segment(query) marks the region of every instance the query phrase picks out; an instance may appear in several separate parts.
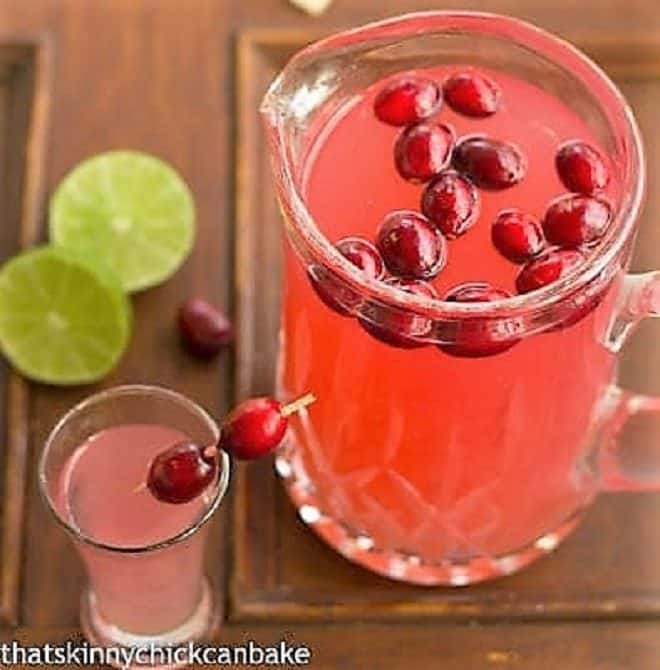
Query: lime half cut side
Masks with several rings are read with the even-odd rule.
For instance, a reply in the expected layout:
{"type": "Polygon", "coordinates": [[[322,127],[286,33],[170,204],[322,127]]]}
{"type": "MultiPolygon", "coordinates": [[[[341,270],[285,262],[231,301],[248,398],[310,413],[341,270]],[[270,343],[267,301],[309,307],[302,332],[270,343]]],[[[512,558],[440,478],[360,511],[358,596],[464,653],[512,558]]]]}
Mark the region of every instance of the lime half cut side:
{"type": "Polygon", "coordinates": [[[97,155],[82,162],[65,177],[55,192],[50,203],[50,236],[53,243],[82,251],[87,255],[105,259],[119,278],[125,290],[131,292],[154,286],[166,280],[178,269],[192,249],[195,233],[195,214],[193,198],[186,184],[174,169],[160,159],[142,153],[129,151],[114,151],[97,155]]]}
{"type": "Polygon", "coordinates": [[[32,249],[9,260],[0,270],[0,344],[9,361],[24,375],[33,380],[56,385],[91,383],[104,377],[117,363],[128,343],[132,324],[132,314],[130,304],[116,277],[106,268],[98,266],[75,252],[53,246],[32,249]]]}

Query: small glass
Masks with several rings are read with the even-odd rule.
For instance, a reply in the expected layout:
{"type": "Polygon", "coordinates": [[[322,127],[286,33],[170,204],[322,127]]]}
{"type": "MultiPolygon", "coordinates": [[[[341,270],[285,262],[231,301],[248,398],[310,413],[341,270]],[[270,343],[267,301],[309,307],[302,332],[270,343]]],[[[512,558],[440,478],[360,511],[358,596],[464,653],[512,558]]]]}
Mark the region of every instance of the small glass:
{"type": "Polygon", "coordinates": [[[329,37],[297,53],[271,85],[262,107],[287,238],[278,385],[282,398],[312,390],[321,400],[310,415],[294,427],[292,438],[277,458],[277,468],[303,520],[345,557],[383,575],[413,583],[463,585],[515,572],[552,549],[575,527],[600,490],[659,487],[658,472],[631,478],[618,464],[618,434],[631,415],[657,422],[660,401],[621,390],[616,384],[618,354],[638,321],[660,314],[660,273],[627,274],[646,186],[643,147],[635,118],[619,91],[598,66],[570,44],[520,20],[483,13],[425,12],[391,19],[329,37]],[[375,83],[393,75],[452,63],[496,69],[533,83],[551,93],[583,119],[612,160],[617,193],[616,215],[605,237],[582,264],[559,281],[531,293],[485,303],[459,303],[405,294],[366,276],[342,256],[317,226],[305,200],[305,164],[332,116],[375,83]],[[444,353],[460,346],[462,334],[484,332],[492,342],[518,340],[503,354],[465,360],[444,353]],[[410,349],[387,347],[370,336],[360,324],[384,334],[390,324],[406,324],[410,349]],[[325,307],[317,294],[322,281],[334,300],[333,310],[325,307]]]}
{"type": "MultiPolygon", "coordinates": [[[[172,647],[207,637],[218,621],[210,587],[203,573],[204,553],[209,521],[222,502],[229,483],[230,465],[226,452],[220,452],[219,477],[204,494],[201,511],[193,521],[176,535],[145,546],[118,546],[87,536],[72,520],[74,515],[65,513],[62,476],[70,457],[87,439],[105,429],[130,424],[165,426],[183,433],[200,445],[218,444],[219,429],[212,417],[191,400],[173,391],[153,386],[132,385],[114,388],[90,397],[74,407],[59,421],[47,440],[39,465],[40,488],[47,505],[55,518],[70,534],[86,569],[88,584],[81,601],[81,625],[86,637],[92,644],[109,647],[172,647]]],[[[140,505],[140,495],[152,495],[147,491],[135,492],[135,508],[140,505]]]]}

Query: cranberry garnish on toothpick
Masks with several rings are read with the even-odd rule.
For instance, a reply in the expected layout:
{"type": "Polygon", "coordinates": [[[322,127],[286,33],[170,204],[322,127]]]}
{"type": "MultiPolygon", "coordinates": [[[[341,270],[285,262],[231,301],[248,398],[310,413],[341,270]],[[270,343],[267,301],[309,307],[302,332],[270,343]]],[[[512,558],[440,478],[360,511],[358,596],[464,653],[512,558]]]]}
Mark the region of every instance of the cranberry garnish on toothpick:
{"type": "Polygon", "coordinates": [[[157,455],[151,463],[147,479],[147,486],[153,495],[162,502],[173,504],[179,504],[188,503],[201,494],[209,485],[214,480],[217,468],[217,448],[211,446],[204,448],[191,441],[183,441],[176,444],[157,455]]]}
{"type": "Polygon", "coordinates": [[[288,427],[289,417],[293,414],[301,411],[316,400],[315,396],[309,393],[285,405],[272,398],[264,397],[246,400],[237,406],[228,416],[223,424],[220,442],[220,447],[235,458],[242,460],[253,460],[269,453],[279,446],[285,435],[288,427]]]}
{"type": "Polygon", "coordinates": [[[228,415],[223,424],[219,445],[201,446],[190,440],[180,442],[159,453],[150,464],[146,483],[135,488],[136,494],[147,488],[161,502],[172,504],[185,504],[196,498],[215,480],[218,469],[219,448],[239,459],[252,460],[268,454],[279,446],[287,431],[289,417],[316,401],[311,392],[285,405],[272,398],[264,397],[247,400],[240,404],[228,415]]]}

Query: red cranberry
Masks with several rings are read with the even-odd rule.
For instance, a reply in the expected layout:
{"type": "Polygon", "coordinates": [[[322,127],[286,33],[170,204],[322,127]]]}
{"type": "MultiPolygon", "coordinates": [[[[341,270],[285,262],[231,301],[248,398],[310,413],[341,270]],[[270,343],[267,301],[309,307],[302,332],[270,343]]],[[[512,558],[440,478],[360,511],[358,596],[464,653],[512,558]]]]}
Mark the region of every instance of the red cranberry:
{"type": "Polygon", "coordinates": [[[457,112],[470,117],[486,117],[495,113],[498,109],[501,96],[501,92],[494,80],[475,72],[463,72],[452,75],[444,84],[443,88],[444,98],[448,105],[457,112]]]}
{"type": "Polygon", "coordinates": [[[445,240],[428,220],[417,212],[406,210],[395,210],[386,215],[377,232],[376,245],[389,271],[397,276],[410,279],[430,279],[436,276],[445,265],[447,253],[445,240]]]}
{"type": "Polygon", "coordinates": [[[479,302],[490,302],[512,297],[508,291],[493,286],[487,282],[467,282],[456,286],[448,291],[448,292],[443,298],[444,301],[453,302],[470,303],[479,302]]]}
{"type": "Polygon", "coordinates": [[[593,147],[583,141],[573,141],[563,145],[559,150],[556,156],[556,167],[560,178],[566,187],[571,191],[589,195],[604,189],[607,185],[609,180],[609,173],[602,155],[593,147]]]}
{"type": "Polygon", "coordinates": [[[421,206],[424,215],[430,219],[447,238],[453,239],[467,232],[477,220],[479,211],[479,200],[477,192],[473,185],[454,171],[444,171],[431,181],[423,192],[421,206]]]}
{"type": "Polygon", "coordinates": [[[189,502],[201,494],[210,484],[214,479],[217,467],[217,459],[215,453],[211,456],[204,455],[205,449],[190,441],[184,441],[174,445],[156,456],[152,462],[148,474],[147,485],[152,494],[162,502],[174,504],[181,504],[189,502]]]}
{"type": "MultiPolygon", "coordinates": [[[[426,317],[413,313],[407,309],[374,303],[367,303],[363,308],[358,321],[368,333],[382,342],[394,347],[408,349],[422,347],[428,344],[422,340],[430,335],[432,328],[432,321],[426,317]]],[[[392,278],[387,278],[385,283],[402,291],[425,298],[438,298],[438,294],[431,285],[421,281],[392,278]]]]}
{"type": "Polygon", "coordinates": [[[383,277],[385,270],[383,261],[376,247],[370,242],[364,239],[357,237],[348,237],[340,240],[335,245],[339,252],[353,264],[361,270],[369,277],[375,279],[379,279],[383,277]]]}
{"type": "Polygon", "coordinates": [[[206,301],[200,298],[192,298],[185,301],[179,310],[178,323],[182,342],[191,353],[201,358],[210,358],[216,354],[232,340],[232,331],[231,324],[222,312],[206,301]]]}
{"type": "Polygon", "coordinates": [[[395,162],[398,172],[404,179],[414,182],[426,182],[445,168],[449,163],[455,138],[454,131],[448,126],[440,124],[421,123],[403,130],[395,145],[395,162]]]}
{"type": "Polygon", "coordinates": [[[407,77],[393,81],[382,90],[377,96],[374,103],[374,110],[378,119],[385,123],[395,126],[405,126],[417,123],[431,116],[440,108],[442,101],[441,93],[437,84],[431,80],[418,77],[407,77]]]}
{"type": "Polygon", "coordinates": [[[236,458],[241,459],[253,459],[258,458],[270,452],[280,444],[286,433],[288,425],[288,418],[282,414],[282,406],[277,400],[266,397],[260,397],[247,400],[240,404],[228,415],[223,424],[220,443],[221,448],[236,458]]]}
{"type": "Polygon", "coordinates": [[[485,137],[477,137],[473,136],[460,140],[453,151],[453,165],[462,174],[472,181],[476,186],[488,190],[501,190],[512,186],[521,181],[526,172],[526,162],[521,152],[513,144],[485,137]]]}
{"type": "MultiPolygon", "coordinates": [[[[346,316],[350,315],[359,306],[361,299],[359,295],[337,276],[333,274],[322,266],[316,264],[308,269],[308,276],[313,287],[317,294],[326,305],[339,314],[346,316]]],[[[383,277],[385,270],[383,261],[377,249],[368,241],[358,237],[349,237],[338,241],[335,246],[342,255],[371,278],[378,279],[383,277]]]]}
{"type": "Polygon", "coordinates": [[[522,269],[516,279],[516,287],[518,292],[522,294],[536,290],[548,285],[562,278],[578,265],[584,261],[584,257],[582,253],[576,250],[552,249],[527,263],[522,269]]]}
{"type": "Polygon", "coordinates": [[[612,217],[611,208],[607,202],[589,196],[578,194],[569,194],[554,201],[547,210],[543,223],[543,229],[548,240],[552,243],[562,247],[574,248],[595,243],[604,236],[612,217]]]}
{"type": "Polygon", "coordinates": [[[540,222],[533,216],[516,209],[510,209],[499,213],[491,229],[491,238],[496,249],[506,258],[515,263],[524,263],[539,254],[545,248],[545,240],[540,222]]]}
{"type": "MultiPolygon", "coordinates": [[[[505,329],[505,322],[479,317],[465,317],[456,323],[451,343],[437,345],[446,353],[459,357],[473,358],[489,356],[501,353],[511,348],[517,343],[519,338],[505,329]]],[[[508,291],[494,287],[486,282],[469,282],[457,286],[452,289],[444,296],[444,300],[450,302],[472,303],[477,302],[488,302],[512,297],[508,291]]]]}

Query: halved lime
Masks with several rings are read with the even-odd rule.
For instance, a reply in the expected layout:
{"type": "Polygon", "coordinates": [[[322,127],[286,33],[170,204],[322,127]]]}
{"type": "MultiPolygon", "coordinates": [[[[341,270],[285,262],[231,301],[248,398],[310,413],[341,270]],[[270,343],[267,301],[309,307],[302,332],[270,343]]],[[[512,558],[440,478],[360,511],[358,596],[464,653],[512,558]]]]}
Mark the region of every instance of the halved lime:
{"type": "Polygon", "coordinates": [[[50,203],[50,240],[59,245],[83,250],[87,254],[106,259],[127,291],[136,291],[158,284],[172,275],[182,263],[192,248],[195,230],[195,215],[193,198],[187,185],[173,168],[155,157],[133,151],[115,151],[97,155],[82,162],[65,177],[55,192],[50,203]]]}
{"type": "Polygon", "coordinates": [[[116,277],[107,269],[73,251],[55,246],[36,247],[13,258],[0,269],[0,344],[4,353],[13,365],[28,378],[50,384],[63,385],[94,382],[101,378],[115,366],[126,347],[130,336],[132,317],[130,304],[116,277]]]}

